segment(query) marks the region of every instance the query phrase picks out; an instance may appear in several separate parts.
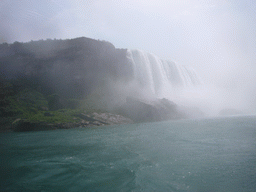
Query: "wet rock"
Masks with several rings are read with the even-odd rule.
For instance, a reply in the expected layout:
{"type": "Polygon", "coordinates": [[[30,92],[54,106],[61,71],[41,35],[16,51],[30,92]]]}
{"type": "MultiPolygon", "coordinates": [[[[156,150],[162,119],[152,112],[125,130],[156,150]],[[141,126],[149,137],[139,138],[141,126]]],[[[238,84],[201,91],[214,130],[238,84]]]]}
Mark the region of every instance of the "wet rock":
{"type": "Polygon", "coordinates": [[[182,117],[182,114],[178,111],[177,106],[174,102],[170,101],[167,99],[158,99],[152,102],[142,101],[139,100],[134,98],[128,97],[125,104],[121,107],[120,111],[125,115],[134,121],[137,122],[157,121],[173,119],[177,119],[182,117]]]}

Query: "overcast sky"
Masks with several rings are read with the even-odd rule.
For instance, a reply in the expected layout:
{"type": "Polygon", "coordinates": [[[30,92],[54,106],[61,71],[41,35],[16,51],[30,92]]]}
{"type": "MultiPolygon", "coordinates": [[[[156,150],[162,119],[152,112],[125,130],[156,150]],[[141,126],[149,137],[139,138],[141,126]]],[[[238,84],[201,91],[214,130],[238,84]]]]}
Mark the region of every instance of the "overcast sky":
{"type": "Polygon", "coordinates": [[[147,51],[155,54],[163,58],[173,60],[180,64],[193,67],[205,82],[212,82],[221,87],[232,89],[241,90],[250,88],[256,92],[256,70],[255,63],[256,41],[256,0],[82,0],[0,0],[0,43],[5,42],[11,43],[15,41],[26,42],[32,40],[47,39],[45,38],[58,39],[74,38],[82,36],[108,41],[114,44],[118,48],[135,48],[147,51]]]}

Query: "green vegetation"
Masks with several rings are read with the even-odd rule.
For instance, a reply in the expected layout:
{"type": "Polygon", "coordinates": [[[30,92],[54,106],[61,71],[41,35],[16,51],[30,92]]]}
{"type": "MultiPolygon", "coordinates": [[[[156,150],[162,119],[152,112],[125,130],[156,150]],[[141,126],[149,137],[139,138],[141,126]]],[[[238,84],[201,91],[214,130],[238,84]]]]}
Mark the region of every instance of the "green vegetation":
{"type": "Polygon", "coordinates": [[[40,122],[53,123],[59,123],[74,122],[78,122],[79,118],[75,117],[82,111],[80,110],[76,110],[65,109],[61,110],[48,112],[41,111],[37,113],[24,114],[26,115],[22,116],[28,121],[34,123],[40,122]]]}
{"type": "Polygon", "coordinates": [[[56,94],[47,95],[40,92],[36,90],[31,88],[30,83],[21,87],[17,90],[17,84],[9,82],[5,82],[1,87],[0,114],[1,112],[0,125],[1,127],[6,126],[11,126],[13,122],[18,123],[20,120],[31,123],[46,123],[50,124],[69,123],[75,123],[83,121],[80,114],[84,113],[89,114],[95,112],[106,112],[106,110],[103,110],[104,106],[103,102],[100,101],[100,95],[94,92],[84,99],[79,99],[69,98],[67,99],[56,94]]]}
{"type": "Polygon", "coordinates": [[[6,109],[14,114],[22,115],[20,114],[23,114],[24,115],[32,113],[36,113],[41,110],[47,110],[48,108],[48,103],[46,99],[44,98],[42,94],[36,91],[27,89],[25,89],[13,96],[8,97],[7,100],[9,104],[8,108],[6,109]]]}
{"type": "Polygon", "coordinates": [[[30,90],[26,88],[14,95],[4,97],[5,104],[1,108],[2,116],[13,117],[9,120],[18,118],[25,119],[30,122],[47,122],[52,123],[71,122],[75,122],[74,116],[82,110],[80,109],[70,109],[68,108],[64,109],[60,109],[61,105],[59,99],[56,95],[51,95],[47,97],[43,96],[41,93],[34,90],[30,90]],[[48,110],[51,109],[51,111],[48,110]]]}
{"type": "Polygon", "coordinates": [[[130,64],[127,59],[125,49],[117,49],[109,42],[95,40],[83,37],[79,38],[66,40],[47,40],[33,41],[25,43],[15,42],[11,44],[4,43],[0,45],[0,129],[6,129],[11,126],[16,122],[22,121],[32,123],[69,123],[83,121],[78,115],[82,113],[87,115],[96,112],[106,112],[109,104],[107,98],[111,98],[112,91],[108,89],[109,84],[114,80],[121,80],[125,81],[132,77],[132,69],[130,64]]]}

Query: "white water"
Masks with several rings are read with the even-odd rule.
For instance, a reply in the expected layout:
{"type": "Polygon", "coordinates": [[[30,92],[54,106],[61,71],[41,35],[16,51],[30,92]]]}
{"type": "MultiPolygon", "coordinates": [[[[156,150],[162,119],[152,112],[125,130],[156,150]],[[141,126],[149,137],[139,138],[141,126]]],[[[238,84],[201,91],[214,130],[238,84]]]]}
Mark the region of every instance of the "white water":
{"type": "Polygon", "coordinates": [[[160,58],[153,54],[149,53],[139,50],[127,50],[127,56],[130,60],[133,66],[134,78],[135,83],[142,89],[148,93],[153,95],[157,97],[163,97],[167,95],[173,95],[173,92],[178,89],[185,89],[200,85],[202,83],[194,70],[181,65],[179,65],[174,62],[160,59],[160,58]]]}
{"type": "Polygon", "coordinates": [[[207,116],[218,116],[223,109],[230,109],[234,111],[239,111],[239,113],[250,113],[248,110],[248,106],[242,96],[240,99],[239,94],[233,94],[228,90],[216,86],[212,84],[204,84],[195,71],[189,67],[177,64],[175,62],[161,59],[153,54],[138,50],[127,50],[127,56],[131,63],[133,68],[134,81],[129,85],[128,92],[132,90],[132,97],[138,97],[143,100],[152,100],[156,98],[166,98],[174,102],[180,106],[193,109],[200,109],[207,116]]]}

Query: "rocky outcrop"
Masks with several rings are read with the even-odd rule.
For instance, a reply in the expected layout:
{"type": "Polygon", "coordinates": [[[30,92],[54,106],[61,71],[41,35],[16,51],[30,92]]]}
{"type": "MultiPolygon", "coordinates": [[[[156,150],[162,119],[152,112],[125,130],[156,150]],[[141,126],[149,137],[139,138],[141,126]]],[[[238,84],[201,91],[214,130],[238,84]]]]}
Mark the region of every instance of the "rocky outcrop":
{"type": "Polygon", "coordinates": [[[68,129],[82,127],[86,127],[101,126],[108,125],[123,124],[132,123],[134,122],[130,119],[120,115],[109,113],[97,113],[95,112],[91,114],[80,113],[82,114],[76,114],[77,118],[74,118],[74,122],[53,123],[41,122],[30,122],[24,119],[17,119],[12,123],[11,128],[10,128],[6,130],[18,132],[37,131],[53,130],[58,129],[68,129]]]}
{"type": "Polygon", "coordinates": [[[128,97],[125,104],[120,109],[121,113],[133,120],[135,122],[156,121],[168,120],[173,119],[178,119],[183,117],[181,113],[177,110],[177,105],[171,101],[167,99],[160,99],[150,102],[145,101],[141,101],[137,99],[129,97],[128,97]]]}

